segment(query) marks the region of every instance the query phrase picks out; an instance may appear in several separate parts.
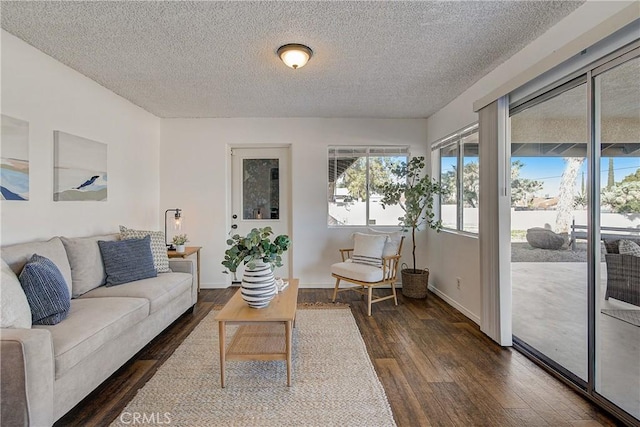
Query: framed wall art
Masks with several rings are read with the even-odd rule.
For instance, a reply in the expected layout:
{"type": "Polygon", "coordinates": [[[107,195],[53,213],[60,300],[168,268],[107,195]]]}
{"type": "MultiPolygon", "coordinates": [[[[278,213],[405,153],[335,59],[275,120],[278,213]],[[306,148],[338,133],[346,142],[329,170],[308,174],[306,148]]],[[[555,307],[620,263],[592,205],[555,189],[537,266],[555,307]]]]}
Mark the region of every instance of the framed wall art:
{"type": "Polygon", "coordinates": [[[0,190],[1,200],[13,200],[24,201],[29,199],[29,123],[25,121],[4,115],[1,115],[0,119],[1,123],[0,148],[0,190]]]}
{"type": "Polygon", "coordinates": [[[54,131],[54,190],[53,197],[54,201],[107,201],[107,144],[102,143],[60,131],[54,131]]]}

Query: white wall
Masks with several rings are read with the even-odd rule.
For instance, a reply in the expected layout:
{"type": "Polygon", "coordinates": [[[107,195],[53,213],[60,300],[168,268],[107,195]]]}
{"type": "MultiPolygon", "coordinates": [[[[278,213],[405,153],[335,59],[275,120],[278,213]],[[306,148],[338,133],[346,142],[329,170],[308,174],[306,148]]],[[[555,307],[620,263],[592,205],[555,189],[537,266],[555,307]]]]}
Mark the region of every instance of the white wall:
{"type": "Polygon", "coordinates": [[[328,267],[339,260],[338,248],[350,246],[349,236],[356,228],[343,229],[327,228],[327,146],[332,145],[409,145],[413,155],[425,155],[426,120],[326,119],[231,119],[162,119],[160,166],[161,164],[160,201],[161,210],[176,207],[184,208],[185,218],[184,230],[189,236],[191,245],[202,246],[202,287],[225,287],[227,278],[220,263],[223,259],[230,222],[227,190],[230,180],[228,165],[228,147],[238,145],[290,145],[292,158],[293,262],[294,275],[301,279],[301,286],[314,287],[334,284],[328,267]]]}
{"type": "MultiPolygon", "coordinates": [[[[427,139],[429,146],[434,142],[462,128],[478,121],[478,115],[473,110],[473,103],[540,61],[561,47],[569,43],[628,6],[632,2],[610,2],[588,1],[537,39],[485,76],[446,106],[427,119],[427,139]]],[[[452,233],[435,233],[430,231],[427,240],[427,262],[431,269],[430,283],[433,290],[478,323],[481,311],[480,290],[479,244],[476,237],[452,233]],[[460,291],[456,286],[456,277],[464,278],[460,291]]]]}
{"type": "Polygon", "coordinates": [[[78,236],[118,231],[118,225],[158,228],[160,120],[152,115],[6,32],[1,32],[1,113],[29,122],[30,201],[0,201],[1,217],[1,243],[4,245],[39,239],[47,239],[55,235],[78,236]],[[53,202],[53,130],[59,130],[108,144],[108,202],[53,202]]]}

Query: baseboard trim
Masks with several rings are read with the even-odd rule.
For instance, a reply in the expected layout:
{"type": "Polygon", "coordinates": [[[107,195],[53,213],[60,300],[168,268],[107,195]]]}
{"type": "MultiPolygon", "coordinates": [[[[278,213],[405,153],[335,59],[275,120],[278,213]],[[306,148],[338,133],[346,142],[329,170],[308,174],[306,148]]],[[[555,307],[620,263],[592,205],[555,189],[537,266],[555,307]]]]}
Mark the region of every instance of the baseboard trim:
{"type": "Polygon", "coordinates": [[[453,299],[435,287],[431,284],[429,284],[428,289],[446,302],[471,320],[478,325],[480,325],[480,317],[476,315],[470,311],[453,299]]]}

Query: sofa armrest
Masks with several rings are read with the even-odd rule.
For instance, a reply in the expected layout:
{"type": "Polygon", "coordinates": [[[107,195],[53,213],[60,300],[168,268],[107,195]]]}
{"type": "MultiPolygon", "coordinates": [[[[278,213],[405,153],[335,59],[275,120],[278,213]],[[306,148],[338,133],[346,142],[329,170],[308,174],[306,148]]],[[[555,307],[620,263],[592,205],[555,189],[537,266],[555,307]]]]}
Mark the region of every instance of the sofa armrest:
{"type": "Polygon", "coordinates": [[[172,271],[175,272],[187,273],[192,275],[192,304],[196,304],[198,297],[198,279],[196,271],[196,266],[194,260],[178,258],[176,259],[169,259],[169,266],[172,271]]]}
{"type": "Polygon", "coordinates": [[[53,346],[50,331],[43,329],[8,329],[2,328],[0,332],[0,372],[2,376],[1,389],[1,420],[0,424],[10,426],[17,425],[50,426],[54,423],[53,410],[53,387],[55,371],[53,346]]]}

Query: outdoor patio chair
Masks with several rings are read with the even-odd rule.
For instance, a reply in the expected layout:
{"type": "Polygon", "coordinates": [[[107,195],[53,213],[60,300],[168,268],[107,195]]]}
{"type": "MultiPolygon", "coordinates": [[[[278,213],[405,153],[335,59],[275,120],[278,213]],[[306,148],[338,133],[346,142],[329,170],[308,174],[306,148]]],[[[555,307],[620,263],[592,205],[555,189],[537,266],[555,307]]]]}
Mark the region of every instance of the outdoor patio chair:
{"type": "Polygon", "coordinates": [[[372,304],[392,298],[397,306],[397,298],[395,285],[404,237],[400,232],[386,234],[380,233],[372,234],[354,233],[354,247],[349,249],[339,249],[342,261],[331,266],[332,275],[336,280],[333,296],[334,303],[338,292],[347,291],[355,291],[367,297],[367,314],[371,317],[372,304]],[[392,291],[391,295],[376,297],[373,292],[374,287],[390,286],[392,291]],[[355,286],[339,289],[341,281],[347,282],[355,286]]]}

